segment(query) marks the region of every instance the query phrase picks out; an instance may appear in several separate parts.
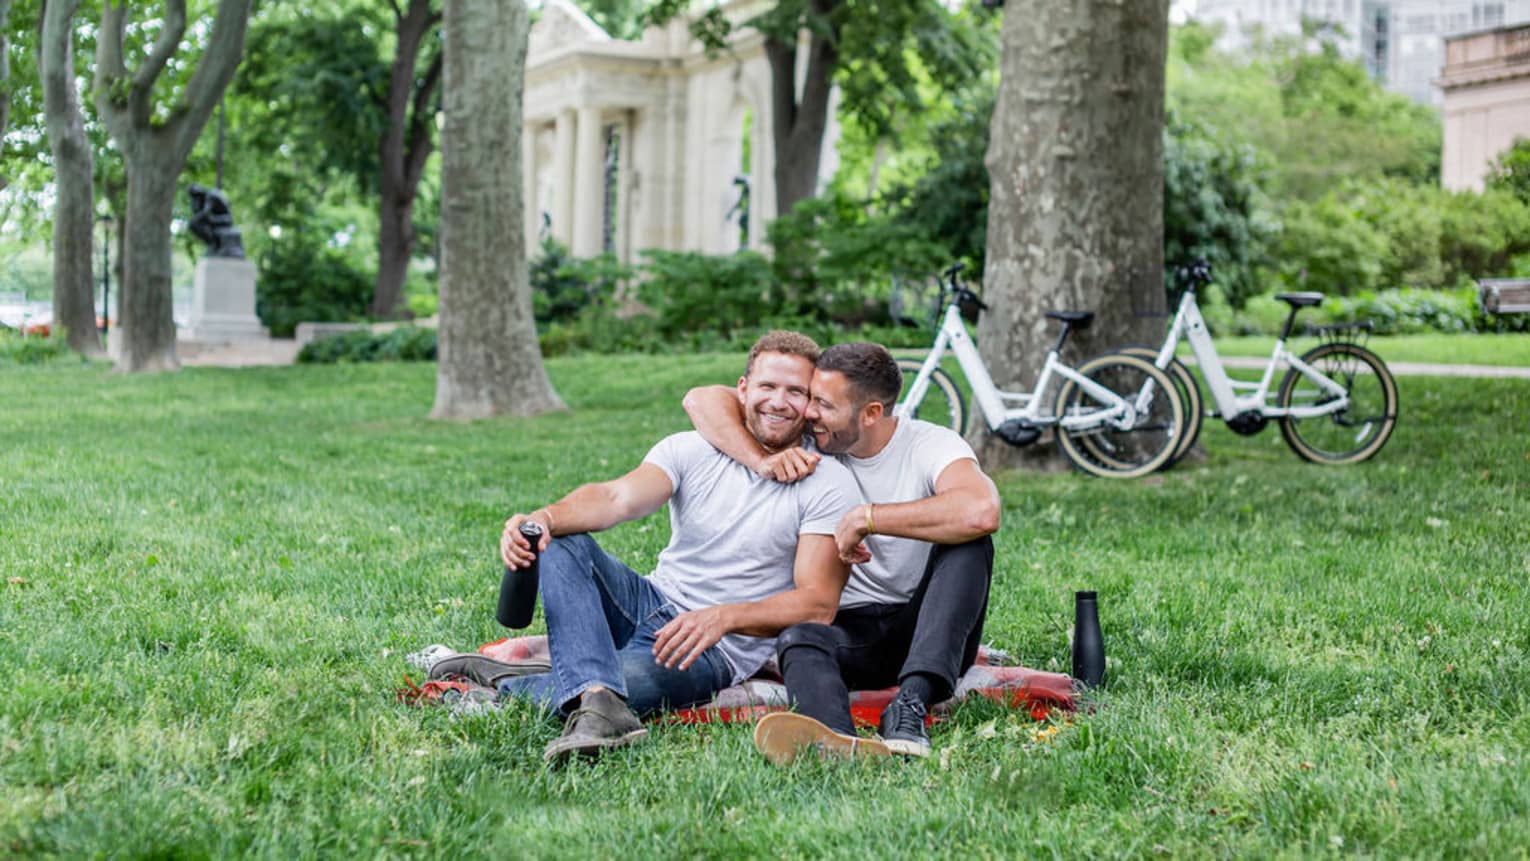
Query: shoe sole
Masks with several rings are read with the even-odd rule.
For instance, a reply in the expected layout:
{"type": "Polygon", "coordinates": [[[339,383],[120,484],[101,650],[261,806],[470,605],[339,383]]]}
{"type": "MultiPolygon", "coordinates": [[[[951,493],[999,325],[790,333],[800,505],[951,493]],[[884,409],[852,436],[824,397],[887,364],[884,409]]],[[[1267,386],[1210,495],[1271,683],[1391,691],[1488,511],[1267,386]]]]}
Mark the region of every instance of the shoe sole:
{"type": "Polygon", "coordinates": [[[895,739],[882,739],[882,743],[894,754],[910,757],[920,758],[929,757],[931,750],[929,743],[922,743],[914,741],[895,739]]]}
{"type": "Polygon", "coordinates": [[[815,719],[797,713],[773,713],[765,716],[757,722],[754,732],[754,742],[758,751],[774,765],[788,765],[805,753],[811,753],[821,758],[854,760],[861,759],[886,758],[892,753],[889,747],[879,740],[840,734],[815,719]]]}
{"type": "Polygon", "coordinates": [[[544,751],[544,761],[551,764],[560,764],[575,756],[586,758],[595,758],[610,750],[630,745],[645,738],[648,734],[647,728],[639,728],[617,738],[595,740],[569,744],[560,744],[561,739],[554,740],[544,751]]]}

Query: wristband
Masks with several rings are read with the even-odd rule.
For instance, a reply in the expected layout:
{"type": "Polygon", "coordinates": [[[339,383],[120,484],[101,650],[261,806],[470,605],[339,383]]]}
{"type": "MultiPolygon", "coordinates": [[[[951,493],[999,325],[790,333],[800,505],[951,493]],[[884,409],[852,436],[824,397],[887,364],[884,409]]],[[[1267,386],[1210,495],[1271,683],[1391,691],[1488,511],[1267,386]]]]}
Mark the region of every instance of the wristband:
{"type": "Polygon", "coordinates": [[[874,504],[867,503],[865,510],[866,531],[868,535],[875,533],[872,510],[874,509],[874,504]]]}
{"type": "Polygon", "coordinates": [[[547,522],[547,530],[550,537],[554,531],[554,521],[549,508],[545,507],[537,511],[545,515],[547,522]]]}

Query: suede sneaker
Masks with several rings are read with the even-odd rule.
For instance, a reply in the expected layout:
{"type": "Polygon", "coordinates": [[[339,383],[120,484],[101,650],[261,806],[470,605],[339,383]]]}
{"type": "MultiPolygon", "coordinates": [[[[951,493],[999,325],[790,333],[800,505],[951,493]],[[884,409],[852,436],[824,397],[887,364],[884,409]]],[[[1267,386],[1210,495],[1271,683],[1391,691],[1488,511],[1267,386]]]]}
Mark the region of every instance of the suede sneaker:
{"type": "Polygon", "coordinates": [[[429,678],[433,680],[461,677],[483,686],[493,688],[500,679],[546,672],[550,671],[550,664],[545,661],[530,661],[514,663],[502,662],[477,653],[465,653],[439,659],[430,669],[429,678]]]}
{"type": "Polygon", "coordinates": [[[563,762],[573,755],[593,757],[611,749],[628,745],[645,738],[648,733],[623,699],[610,690],[603,689],[598,691],[586,692],[581,698],[579,707],[569,717],[561,736],[548,744],[544,753],[544,761],[555,764],[563,762]]]}
{"type": "Polygon", "coordinates": [[[891,753],[888,747],[877,739],[839,733],[822,723],[806,715],[784,712],[768,714],[757,722],[754,732],[754,742],[757,750],[775,765],[788,765],[804,754],[813,754],[826,759],[833,758],[850,760],[888,757],[891,753]]]}
{"type": "Polygon", "coordinates": [[[882,712],[880,722],[880,737],[892,752],[907,756],[924,757],[929,755],[931,747],[926,728],[926,707],[915,698],[900,692],[882,712]]]}

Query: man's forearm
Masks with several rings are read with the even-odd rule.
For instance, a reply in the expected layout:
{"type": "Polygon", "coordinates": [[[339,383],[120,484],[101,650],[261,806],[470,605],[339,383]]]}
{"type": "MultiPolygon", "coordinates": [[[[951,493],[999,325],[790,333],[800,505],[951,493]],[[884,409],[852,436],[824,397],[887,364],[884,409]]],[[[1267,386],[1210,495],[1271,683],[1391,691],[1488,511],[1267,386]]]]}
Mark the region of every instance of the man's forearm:
{"type": "Polygon", "coordinates": [[[739,603],[722,606],[726,611],[726,626],[731,633],[762,637],[774,636],[793,625],[806,622],[831,623],[836,613],[839,597],[837,591],[822,589],[793,589],[756,602],[739,603]]]}
{"type": "Polygon", "coordinates": [[[555,503],[543,508],[550,522],[552,534],[556,536],[601,531],[636,517],[629,512],[609,483],[591,483],[579,487],[555,503]]]}
{"type": "Polygon", "coordinates": [[[851,516],[865,520],[868,507],[871,521],[868,525],[871,534],[885,534],[943,544],[959,544],[978,539],[997,531],[999,524],[999,508],[997,499],[985,493],[964,490],[945,493],[906,503],[862,505],[853,510],[851,516]]]}
{"type": "Polygon", "coordinates": [[[687,393],[682,404],[694,427],[704,440],[721,452],[752,470],[757,470],[769,453],[747,429],[736,389],[727,386],[716,385],[693,388],[687,393]]]}

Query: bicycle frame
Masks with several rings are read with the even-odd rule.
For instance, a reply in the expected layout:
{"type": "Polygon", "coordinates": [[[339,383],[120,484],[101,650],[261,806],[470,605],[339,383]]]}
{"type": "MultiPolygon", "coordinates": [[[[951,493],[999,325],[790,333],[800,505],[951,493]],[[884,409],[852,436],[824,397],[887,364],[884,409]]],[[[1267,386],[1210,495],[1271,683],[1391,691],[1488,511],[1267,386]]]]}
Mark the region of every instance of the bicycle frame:
{"type": "Polygon", "coordinates": [[[1257,383],[1232,380],[1215,349],[1209,330],[1199,311],[1194,292],[1188,289],[1184,294],[1164,342],[1153,364],[1165,369],[1174,358],[1181,338],[1188,340],[1217,410],[1212,414],[1228,419],[1251,410],[1267,418],[1293,417],[1306,418],[1330,414],[1349,407],[1348,392],[1335,381],[1301,360],[1287,349],[1285,336],[1279,337],[1257,383]],[[1268,404],[1271,386],[1277,366],[1293,368],[1334,398],[1315,406],[1284,408],[1268,404]]]}
{"type": "Polygon", "coordinates": [[[1129,429],[1135,424],[1137,411],[1131,402],[1059,362],[1056,348],[1049,350],[1033,392],[1013,392],[997,389],[962,320],[955,302],[947,306],[936,338],[916,377],[901,400],[897,415],[904,417],[910,413],[909,405],[921,403],[927,390],[930,378],[948,350],[955,356],[971,387],[973,396],[990,430],[995,430],[1006,421],[1020,419],[1039,426],[1056,424],[1067,430],[1089,429],[1107,422],[1121,429],[1129,429]],[[1042,412],[1042,399],[1054,376],[1072,381],[1097,400],[1110,406],[1081,415],[1057,417],[1042,412]]]}

